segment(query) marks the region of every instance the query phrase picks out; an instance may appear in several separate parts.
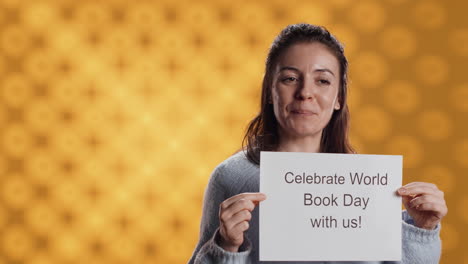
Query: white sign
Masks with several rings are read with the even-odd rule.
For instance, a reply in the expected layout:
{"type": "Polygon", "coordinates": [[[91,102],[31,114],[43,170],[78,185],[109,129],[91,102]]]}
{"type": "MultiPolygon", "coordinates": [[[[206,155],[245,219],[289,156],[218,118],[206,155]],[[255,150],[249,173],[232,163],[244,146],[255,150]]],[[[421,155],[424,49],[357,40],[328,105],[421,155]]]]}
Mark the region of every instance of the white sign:
{"type": "Polygon", "coordinates": [[[260,192],[265,193],[268,199],[260,203],[259,214],[259,261],[401,261],[401,197],[396,195],[396,190],[402,185],[402,156],[384,155],[334,154],[316,153],[277,152],[261,152],[260,167],[260,192]]]}

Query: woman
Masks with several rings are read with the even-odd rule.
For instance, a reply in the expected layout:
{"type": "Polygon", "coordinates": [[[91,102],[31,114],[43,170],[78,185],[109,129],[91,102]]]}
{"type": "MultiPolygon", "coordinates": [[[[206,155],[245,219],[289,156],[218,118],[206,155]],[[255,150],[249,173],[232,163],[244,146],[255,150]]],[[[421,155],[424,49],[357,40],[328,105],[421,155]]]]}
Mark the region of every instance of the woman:
{"type": "MultiPolygon", "coordinates": [[[[244,139],[244,150],[237,153],[222,163],[214,170],[206,190],[199,242],[189,263],[258,263],[258,203],[266,199],[265,195],[259,192],[259,159],[260,151],[354,153],[347,138],[349,114],[347,104],[347,63],[342,45],[325,28],[306,24],[297,24],[286,27],[273,42],[266,61],[266,71],[263,82],[260,114],[251,121],[244,139]]],[[[403,263],[438,263],[441,249],[439,236],[441,219],[447,214],[447,208],[442,193],[435,185],[428,183],[414,182],[401,187],[398,191],[407,210],[402,213],[403,263]]]]}

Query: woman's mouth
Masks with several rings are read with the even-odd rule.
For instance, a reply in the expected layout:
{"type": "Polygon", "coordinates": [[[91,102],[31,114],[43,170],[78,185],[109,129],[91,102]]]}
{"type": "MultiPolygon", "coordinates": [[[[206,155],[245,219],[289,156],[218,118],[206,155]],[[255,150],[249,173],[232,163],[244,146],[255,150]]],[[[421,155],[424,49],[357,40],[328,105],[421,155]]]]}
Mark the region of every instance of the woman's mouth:
{"type": "Polygon", "coordinates": [[[305,115],[303,116],[315,115],[315,113],[313,111],[301,109],[295,109],[290,112],[296,115],[305,115]]]}

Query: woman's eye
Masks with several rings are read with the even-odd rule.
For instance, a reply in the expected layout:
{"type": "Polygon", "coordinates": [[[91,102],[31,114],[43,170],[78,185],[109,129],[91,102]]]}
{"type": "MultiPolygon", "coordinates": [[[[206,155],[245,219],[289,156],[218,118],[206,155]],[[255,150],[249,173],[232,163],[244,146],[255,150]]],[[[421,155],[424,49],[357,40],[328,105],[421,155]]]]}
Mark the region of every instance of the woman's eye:
{"type": "Polygon", "coordinates": [[[287,78],[283,78],[282,81],[286,83],[289,83],[296,82],[298,79],[294,77],[285,77],[287,78]]]}
{"type": "Polygon", "coordinates": [[[319,81],[317,81],[321,84],[330,85],[330,81],[329,81],[325,79],[319,79],[319,81]]]}

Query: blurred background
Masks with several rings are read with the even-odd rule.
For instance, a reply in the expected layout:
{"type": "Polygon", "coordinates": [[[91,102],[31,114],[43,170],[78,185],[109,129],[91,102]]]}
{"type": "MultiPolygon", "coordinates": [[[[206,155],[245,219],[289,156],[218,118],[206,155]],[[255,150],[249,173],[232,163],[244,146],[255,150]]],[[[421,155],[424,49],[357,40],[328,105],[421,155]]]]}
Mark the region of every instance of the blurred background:
{"type": "Polygon", "coordinates": [[[0,0],[0,263],[187,263],[197,242],[204,189],[213,168],[240,148],[245,127],[258,110],[260,89],[266,55],[273,38],[288,24],[303,22],[324,25],[344,43],[350,64],[351,139],[360,154],[404,154],[404,182],[425,181],[436,183],[446,194],[450,214],[442,222],[443,263],[468,263],[468,197],[467,193],[468,159],[468,79],[468,26],[466,1],[405,0],[251,1],[118,1],[0,0]]]}

